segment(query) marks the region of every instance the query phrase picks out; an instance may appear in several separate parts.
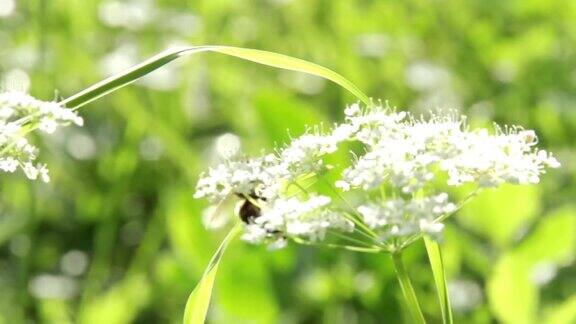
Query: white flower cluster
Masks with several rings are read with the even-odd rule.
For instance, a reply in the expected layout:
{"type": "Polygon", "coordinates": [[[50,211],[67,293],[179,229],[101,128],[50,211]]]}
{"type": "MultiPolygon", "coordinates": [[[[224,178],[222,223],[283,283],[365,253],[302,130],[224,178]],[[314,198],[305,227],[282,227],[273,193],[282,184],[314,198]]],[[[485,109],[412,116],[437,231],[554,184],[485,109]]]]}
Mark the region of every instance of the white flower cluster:
{"type": "Polygon", "coordinates": [[[330,198],[326,196],[313,195],[306,200],[301,200],[297,198],[280,198],[275,200],[270,204],[263,207],[262,214],[255,219],[253,223],[247,225],[243,239],[253,243],[269,243],[271,247],[277,248],[285,246],[286,241],[286,237],[293,237],[304,238],[312,242],[321,241],[323,240],[328,229],[333,229],[345,232],[351,232],[354,228],[354,224],[329,208],[328,207],[331,202],[330,198]]]}
{"type": "Polygon", "coordinates": [[[304,200],[297,197],[286,197],[287,188],[296,183],[298,178],[323,171],[322,157],[337,150],[339,139],[331,134],[323,135],[318,132],[306,133],[275,153],[251,159],[228,160],[202,174],[198,182],[194,198],[206,198],[214,204],[231,195],[236,195],[254,202],[260,215],[249,215],[250,221],[246,224],[244,239],[254,243],[268,242],[271,247],[282,247],[286,236],[305,238],[311,241],[318,241],[323,239],[328,228],[352,230],[354,225],[326,207],[331,202],[330,198],[323,196],[311,196],[304,200]]]}
{"type": "Polygon", "coordinates": [[[280,151],[279,158],[284,169],[291,174],[302,174],[319,171],[323,167],[321,157],[336,151],[338,143],[346,139],[331,134],[327,135],[320,135],[318,130],[316,133],[307,133],[298,138],[294,139],[286,148],[280,151]]]}
{"type": "Polygon", "coordinates": [[[256,192],[259,197],[269,200],[277,198],[283,188],[296,180],[299,176],[321,171],[323,168],[322,157],[337,150],[338,139],[331,134],[327,135],[322,135],[318,133],[307,133],[295,139],[286,147],[280,150],[275,154],[270,154],[251,159],[239,159],[229,160],[209,170],[201,175],[196,188],[195,198],[207,198],[212,202],[218,202],[231,194],[247,195],[256,192]]]}
{"type": "Polygon", "coordinates": [[[386,107],[374,106],[363,111],[358,105],[353,105],[346,110],[346,123],[358,129],[352,138],[364,144],[367,153],[355,159],[354,163],[343,172],[342,179],[335,184],[344,191],[355,189],[367,191],[383,186],[400,196],[409,198],[392,199],[360,206],[358,210],[366,224],[375,230],[385,240],[391,237],[406,236],[421,232],[436,238],[440,237],[443,225],[435,221],[440,216],[454,212],[455,207],[446,194],[434,194],[439,179],[447,179],[446,185],[457,186],[466,183],[475,183],[480,187],[495,187],[503,183],[524,184],[538,183],[547,166],[554,168],[561,166],[554,157],[545,151],[536,149],[537,138],[534,132],[517,127],[510,127],[503,130],[496,127],[495,134],[491,134],[485,129],[470,131],[467,126],[464,117],[457,117],[453,113],[432,115],[429,119],[418,119],[404,112],[396,112],[386,107]],[[427,197],[415,198],[417,192],[433,194],[427,197]],[[446,177],[438,177],[438,172],[444,172],[446,177]]]}
{"type": "Polygon", "coordinates": [[[452,115],[434,115],[429,120],[417,119],[405,113],[396,113],[387,108],[376,106],[363,112],[356,104],[346,110],[348,123],[359,129],[354,138],[366,145],[366,154],[361,157],[349,168],[344,171],[343,178],[337,185],[344,190],[359,188],[367,190],[379,187],[382,183],[387,182],[407,194],[420,190],[434,179],[434,170],[439,168],[448,174],[448,184],[455,185],[473,182],[483,187],[494,187],[504,183],[526,184],[538,182],[540,174],[544,173],[546,167],[558,167],[559,163],[553,156],[545,151],[535,149],[537,138],[534,132],[517,127],[511,127],[504,131],[496,128],[496,134],[492,135],[485,129],[470,132],[466,126],[464,118],[458,118],[452,115]]]}
{"type": "Polygon", "coordinates": [[[451,213],[457,209],[455,205],[449,201],[447,193],[442,193],[435,196],[406,200],[401,198],[369,203],[361,205],[357,209],[362,216],[364,222],[371,228],[382,235],[381,239],[385,241],[391,238],[416,234],[420,232],[427,234],[436,239],[440,237],[444,224],[436,222],[437,218],[443,215],[451,213]]]}
{"type": "Polygon", "coordinates": [[[547,167],[559,167],[559,163],[551,154],[536,148],[537,138],[534,132],[517,127],[497,128],[492,135],[486,129],[469,131],[464,118],[452,114],[435,114],[429,119],[420,118],[379,105],[373,105],[365,110],[355,103],[345,110],[346,120],[326,134],[320,132],[306,133],[275,153],[255,159],[228,161],[210,170],[199,179],[195,198],[207,197],[214,203],[234,194],[255,204],[242,219],[246,222],[244,239],[256,243],[268,242],[281,247],[288,237],[305,238],[312,242],[323,240],[327,229],[338,230],[345,234],[355,229],[376,238],[376,245],[419,234],[426,234],[437,239],[441,236],[443,225],[439,220],[457,210],[446,193],[438,191],[437,185],[443,180],[446,185],[455,186],[474,182],[480,187],[494,187],[504,183],[526,184],[537,183],[547,167]],[[297,183],[302,175],[319,174],[328,169],[324,164],[323,157],[336,151],[339,143],[344,141],[361,142],[364,147],[364,154],[354,157],[350,166],[345,169],[335,186],[343,191],[360,191],[363,198],[353,207],[346,201],[347,208],[355,209],[347,212],[326,196],[311,194],[297,183]],[[308,199],[288,196],[286,187],[293,184],[300,188],[308,199]],[[349,214],[358,214],[362,226],[355,226],[349,219],[349,214]],[[379,199],[375,200],[373,190],[381,191],[379,199]],[[390,198],[384,198],[386,192],[391,193],[390,198]]]}
{"type": "Polygon", "coordinates": [[[229,160],[213,168],[210,168],[207,173],[202,174],[197,184],[196,191],[194,195],[195,198],[207,198],[214,203],[221,201],[231,194],[248,195],[255,191],[258,188],[265,188],[266,195],[262,198],[272,199],[275,195],[278,184],[276,180],[278,178],[277,157],[274,155],[267,155],[262,157],[251,159],[247,159],[229,160]]]}
{"type": "Polygon", "coordinates": [[[0,170],[7,172],[14,172],[20,167],[29,179],[40,179],[45,182],[49,182],[48,170],[45,164],[36,163],[38,149],[29,143],[26,135],[37,128],[46,133],[53,133],[59,125],[65,125],[73,123],[79,126],[83,126],[83,119],[72,110],[66,108],[55,102],[47,102],[36,99],[27,94],[20,92],[1,92],[0,97],[0,170]]]}

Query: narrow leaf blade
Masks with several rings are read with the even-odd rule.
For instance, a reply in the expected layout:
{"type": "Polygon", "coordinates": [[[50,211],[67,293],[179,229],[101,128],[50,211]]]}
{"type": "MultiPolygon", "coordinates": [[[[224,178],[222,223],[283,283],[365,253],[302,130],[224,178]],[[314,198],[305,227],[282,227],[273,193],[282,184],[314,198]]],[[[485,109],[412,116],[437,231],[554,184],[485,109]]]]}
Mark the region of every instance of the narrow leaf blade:
{"type": "Polygon", "coordinates": [[[367,104],[370,102],[368,97],[357,87],[351,82],[339,74],[322,66],[300,59],[276,53],[266,51],[244,48],[224,46],[211,46],[193,46],[170,49],[160,53],[132,67],[99,82],[87,88],[76,94],[61,101],[60,103],[70,108],[76,109],[101,97],[134,82],[140,78],[180,57],[194,54],[202,52],[215,52],[239,58],[245,60],[265,65],[282,69],[306,73],[327,79],[341,86],[353,94],[360,100],[367,104]]]}
{"type": "Polygon", "coordinates": [[[367,96],[351,82],[339,74],[325,67],[300,59],[281,54],[265,51],[252,49],[223,46],[211,46],[209,50],[236,57],[257,63],[283,69],[306,73],[327,79],[339,85],[353,94],[364,103],[368,104],[369,100],[367,96]]]}
{"type": "Polygon", "coordinates": [[[446,282],[443,262],[439,244],[427,237],[424,237],[424,240],[432,271],[440,304],[443,322],[451,324],[453,323],[453,319],[446,282]]]}
{"type": "Polygon", "coordinates": [[[236,225],[227,235],[212,258],[202,277],[188,298],[185,309],[183,323],[186,324],[204,324],[209,306],[212,291],[216,275],[221,258],[230,241],[239,234],[241,227],[236,225]]]}

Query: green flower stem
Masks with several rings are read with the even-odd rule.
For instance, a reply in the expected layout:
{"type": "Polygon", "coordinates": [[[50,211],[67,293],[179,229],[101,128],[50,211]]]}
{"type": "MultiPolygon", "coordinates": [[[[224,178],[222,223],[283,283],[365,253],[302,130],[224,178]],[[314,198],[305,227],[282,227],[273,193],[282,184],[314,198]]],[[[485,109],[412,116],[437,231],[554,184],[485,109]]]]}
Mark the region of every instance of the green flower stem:
{"type": "MultiPolygon", "coordinates": [[[[371,244],[370,242],[366,242],[340,233],[336,230],[332,230],[334,231],[328,231],[328,233],[341,239],[346,240],[352,243],[363,245],[368,247],[371,248],[382,250],[382,248],[376,245],[371,244]]],[[[358,231],[357,231],[357,233],[362,233],[358,231]]]]}
{"type": "Polygon", "coordinates": [[[409,312],[412,319],[412,323],[426,323],[418,302],[415,292],[413,288],[407,272],[404,266],[401,256],[401,252],[392,253],[392,257],[397,275],[403,294],[405,300],[406,306],[409,312]]]}
{"type": "Polygon", "coordinates": [[[328,243],[321,243],[308,241],[297,237],[293,237],[292,240],[299,244],[313,246],[324,247],[338,249],[342,249],[356,252],[373,253],[381,253],[382,249],[378,247],[372,248],[368,247],[364,247],[349,245],[344,245],[328,243]]]}
{"type": "MultiPolygon", "coordinates": [[[[336,188],[328,181],[321,176],[321,179],[335,195],[336,195],[349,207],[352,212],[356,214],[358,218],[354,217],[355,216],[350,215],[350,217],[345,217],[351,221],[360,229],[366,232],[367,235],[371,236],[375,243],[379,244],[379,236],[372,230],[364,224],[361,220],[361,216],[355,208],[336,188]]],[[[341,215],[347,215],[345,212],[341,215]]]]}

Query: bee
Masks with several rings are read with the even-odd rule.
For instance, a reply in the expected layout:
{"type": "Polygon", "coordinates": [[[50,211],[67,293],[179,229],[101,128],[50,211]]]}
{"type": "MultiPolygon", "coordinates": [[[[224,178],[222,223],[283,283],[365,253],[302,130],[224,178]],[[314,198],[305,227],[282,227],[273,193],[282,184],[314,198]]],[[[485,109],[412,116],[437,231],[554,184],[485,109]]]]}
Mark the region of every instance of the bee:
{"type": "Polygon", "coordinates": [[[243,194],[237,194],[239,197],[244,199],[239,206],[237,213],[240,218],[244,223],[248,224],[253,223],[256,218],[260,217],[262,213],[261,208],[252,202],[259,201],[266,201],[266,198],[258,196],[253,190],[249,195],[250,199],[249,199],[243,194]]]}
{"type": "MultiPolygon", "coordinates": [[[[251,224],[255,223],[255,220],[262,215],[262,211],[260,207],[253,203],[267,202],[267,199],[257,194],[255,190],[254,190],[249,194],[250,200],[243,194],[235,194],[239,197],[245,199],[237,205],[237,213],[240,219],[246,224],[251,224]]],[[[271,237],[280,237],[285,238],[279,230],[267,230],[267,235],[271,237]]]]}

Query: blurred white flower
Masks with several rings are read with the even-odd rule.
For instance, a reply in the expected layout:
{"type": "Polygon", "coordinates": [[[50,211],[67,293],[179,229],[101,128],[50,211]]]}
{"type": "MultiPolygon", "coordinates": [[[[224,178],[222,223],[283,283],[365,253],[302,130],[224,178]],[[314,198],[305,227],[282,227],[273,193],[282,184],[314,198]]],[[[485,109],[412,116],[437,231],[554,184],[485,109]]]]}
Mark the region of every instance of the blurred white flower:
{"type": "Polygon", "coordinates": [[[0,18],[3,17],[7,17],[11,15],[12,15],[16,8],[16,4],[15,0],[0,0],[0,18]]]}
{"type": "Polygon", "coordinates": [[[73,276],[79,276],[83,274],[87,268],[89,261],[88,257],[86,253],[78,250],[72,250],[62,255],[60,262],[60,267],[63,272],[68,275],[73,276]]]}
{"type": "Polygon", "coordinates": [[[540,262],[535,265],[532,269],[530,275],[530,280],[538,286],[543,286],[547,284],[551,281],[557,276],[558,270],[557,266],[552,262],[540,262]]]}
{"type": "Polygon", "coordinates": [[[321,92],[325,88],[326,81],[322,78],[315,76],[309,74],[297,73],[290,71],[283,71],[279,77],[280,81],[287,86],[301,93],[308,95],[313,95],[321,92]]]}
{"type": "Polygon", "coordinates": [[[83,120],[75,111],[66,108],[55,102],[40,101],[25,93],[14,91],[0,92],[0,170],[7,172],[14,172],[19,166],[28,178],[33,180],[40,179],[45,182],[49,181],[48,169],[45,164],[35,163],[37,156],[37,148],[30,144],[26,137],[28,133],[36,129],[49,134],[53,133],[58,126],[64,126],[72,123],[82,127],[83,120]]]}
{"type": "Polygon", "coordinates": [[[226,159],[230,159],[239,154],[241,147],[241,142],[240,138],[236,135],[231,133],[227,133],[218,137],[215,142],[215,151],[221,158],[226,159]]]}
{"type": "Polygon", "coordinates": [[[355,37],[355,48],[358,53],[363,56],[377,58],[381,58],[386,54],[389,49],[392,42],[389,35],[383,34],[361,34],[355,37]]]}
{"type": "Polygon", "coordinates": [[[31,82],[28,73],[22,69],[18,68],[13,68],[5,73],[2,77],[0,88],[14,90],[25,92],[28,91],[31,82]]]}
{"type": "Polygon", "coordinates": [[[461,313],[469,311],[480,305],[483,299],[483,295],[481,287],[475,282],[471,280],[463,279],[456,279],[448,281],[448,294],[452,308],[457,312],[461,313]]]}
{"type": "Polygon", "coordinates": [[[71,132],[66,140],[66,148],[70,155],[76,159],[81,160],[89,160],[95,157],[97,150],[96,142],[94,138],[88,134],[77,132],[71,132]]]}
{"type": "Polygon", "coordinates": [[[99,11],[99,18],[102,23],[110,27],[120,27],[132,30],[139,30],[152,21],[154,17],[155,9],[153,3],[149,1],[105,1],[100,4],[99,11]]]}
{"type": "Polygon", "coordinates": [[[151,161],[155,161],[161,158],[161,157],[164,152],[164,146],[162,142],[159,138],[150,136],[152,137],[147,137],[143,139],[139,146],[139,152],[141,157],[145,160],[151,161]]]}
{"type": "Polygon", "coordinates": [[[76,281],[66,276],[46,274],[42,274],[34,277],[30,282],[28,288],[30,294],[36,298],[43,299],[68,299],[73,297],[77,293],[78,289],[76,281]]]}
{"type": "Polygon", "coordinates": [[[406,71],[406,83],[412,88],[419,91],[432,91],[445,85],[450,79],[449,71],[442,67],[432,62],[424,61],[418,61],[409,65],[406,71]]]}

